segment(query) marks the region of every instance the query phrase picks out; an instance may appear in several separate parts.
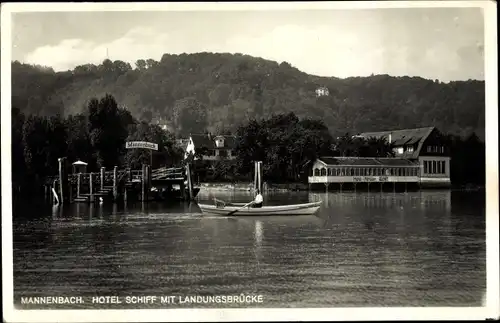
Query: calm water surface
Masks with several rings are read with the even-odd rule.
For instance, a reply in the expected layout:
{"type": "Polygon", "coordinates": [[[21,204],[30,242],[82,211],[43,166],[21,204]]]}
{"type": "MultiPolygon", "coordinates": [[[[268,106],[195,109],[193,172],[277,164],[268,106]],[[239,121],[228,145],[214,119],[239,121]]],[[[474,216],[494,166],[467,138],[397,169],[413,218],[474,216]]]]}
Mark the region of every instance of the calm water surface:
{"type": "MultiPolygon", "coordinates": [[[[268,204],[297,203],[322,199],[324,204],[316,216],[274,217],[222,217],[202,215],[196,203],[116,205],[89,206],[85,204],[66,205],[62,208],[30,208],[28,203],[14,212],[14,297],[18,306],[22,296],[34,296],[179,295],[238,295],[242,293],[263,296],[263,303],[239,306],[282,307],[411,306],[480,306],[486,290],[485,225],[485,194],[444,191],[425,191],[404,194],[392,193],[277,193],[264,197],[268,204]]],[[[208,200],[214,196],[229,201],[248,202],[251,198],[249,193],[220,192],[200,192],[199,201],[208,200]]],[[[129,308],[222,307],[216,304],[156,304],[126,305],[103,305],[108,309],[116,306],[129,308]]],[[[86,302],[69,308],[94,308],[100,306],[86,302]]],[[[224,307],[237,306],[225,303],[224,307]]],[[[49,308],[47,304],[37,308],[49,308]]]]}

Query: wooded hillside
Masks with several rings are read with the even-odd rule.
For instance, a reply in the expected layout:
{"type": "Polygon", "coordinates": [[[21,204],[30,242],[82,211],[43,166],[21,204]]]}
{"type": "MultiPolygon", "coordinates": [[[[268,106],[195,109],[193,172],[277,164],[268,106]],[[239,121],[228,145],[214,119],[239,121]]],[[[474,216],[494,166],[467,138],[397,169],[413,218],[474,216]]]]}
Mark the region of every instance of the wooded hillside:
{"type": "Polygon", "coordinates": [[[148,60],[138,60],[134,67],[124,62],[106,60],[98,66],[90,64],[79,66],[71,71],[55,73],[51,68],[22,64],[18,62],[12,62],[12,92],[13,106],[25,114],[50,115],[60,114],[66,116],[84,111],[90,99],[102,97],[108,93],[114,96],[121,107],[125,107],[135,118],[148,122],[160,120],[178,135],[204,131],[218,132],[223,129],[235,131],[239,124],[245,123],[252,118],[268,118],[273,114],[294,112],[297,116],[323,120],[333,136],[349,133],[427,126],[435,126],[445,133],[465,135],[475,132],[480,138],[484,138],[485,113],[484,82],[472,80],[446,83],[415,77],[394,77],[383,75],[342,79],[320,77],[303,73],[286,62],[280,63],[244,55],[200,53],[176,55],[165,54],[160,61],[148,60]],[[325,86],[330,91],[328,96],[316,97],[315,89],[325,86]]]}

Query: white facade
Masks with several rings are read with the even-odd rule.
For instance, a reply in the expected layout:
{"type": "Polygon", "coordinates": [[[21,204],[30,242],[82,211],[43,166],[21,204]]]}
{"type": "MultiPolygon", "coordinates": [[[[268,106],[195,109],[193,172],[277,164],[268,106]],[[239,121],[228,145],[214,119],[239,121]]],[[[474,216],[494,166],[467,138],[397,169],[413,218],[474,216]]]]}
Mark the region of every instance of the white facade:
{"type": "Polygon", "coordinates": [[[321,87],[317,88],[315,92],[318,97],[321,96],[327,96],[329,95],[329,91],[328,88],[324,87],[321,87]]]}
{"type": "MultiPolygon", "coordinates": [[[[195,154],[195,148],[194,143],[191,137],[190,136],[189,141],[185,150],[185,153],[184,158],[186,159],[190,153],[195,154]]],[[[195,160],[197,159],[195,156],[195,160]]]]}
{"type": "Polygon", "coordinates": [[[450,174],[450,164],[451,158],[442,156],[420,156],[418,159],[420,167],[420,180],[421,184],[431,186],[447,186],[451,185],[450,174]]]}

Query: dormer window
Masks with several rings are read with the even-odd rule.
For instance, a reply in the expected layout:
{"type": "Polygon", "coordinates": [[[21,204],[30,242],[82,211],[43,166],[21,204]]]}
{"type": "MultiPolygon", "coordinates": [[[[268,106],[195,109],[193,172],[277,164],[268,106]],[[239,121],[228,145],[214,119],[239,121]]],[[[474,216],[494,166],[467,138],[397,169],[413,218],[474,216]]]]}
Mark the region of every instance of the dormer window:
{"type": "Polygon", "coordinates": [[[414,151],[413,146],[408,146],[407,148],[407,152],[413,152],[414,151]]]}
{"type": "Polygon", "coordinates": [[[397,147],[396,150],[397,154],[403,154],[404,152],[404,151],[403,147],[397,147]]]}
{"type": "Polygon", "coordinates": [[[224,147],[224,139],[221,137],[217,137],[215,141],[216,145],[217,148],[221,148],[224,147]]]}

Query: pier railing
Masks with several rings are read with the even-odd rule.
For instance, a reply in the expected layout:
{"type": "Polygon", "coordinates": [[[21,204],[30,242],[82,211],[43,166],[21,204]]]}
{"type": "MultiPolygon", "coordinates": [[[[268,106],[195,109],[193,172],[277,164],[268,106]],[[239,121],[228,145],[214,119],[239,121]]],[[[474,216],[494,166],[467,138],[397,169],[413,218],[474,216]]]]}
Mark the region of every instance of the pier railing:
{"type": "Polygon", "coordinates": [[[165,168],[161,168],[153,170],[152,171],[152,179],[155,180],[168,179],[172,179],[181,180],[186,178],[186,173],[184,168],[169,168],[163,167],[165,168]]]}
{"type": "MultiPolygon", "coordinates": [[[[93,184],[101,184],[101,178],[103,178],[104,185],[113,183],[115,170],[111,171],[104,171],[101,175],[101,172],[83,173],[68,174],[68,181],[72,184],[77,184],[78,180],[80,176],[80,184],[88,184],[92,175],[93,184]]],[[[175,179],[180,180],[186,178],[186,172],[184,168],[169,168],[163,167],[151,171],[151,176],[153,180],[170,179],[175,179]]],[[[118,183],[124,180],[127,182],[140,182],[143,177],[143,170],[122,169],[116,171],[116,179],[118,183]]],[[[50,185],[56,181],[60,179],[58,175],[46,177],[45,184],[50,185]]]]}
{"type": "Polygon", "coordinates": [[[166,168],[166,167],[153,170],[147,165],[143,165],[141,170],[123,169],[119,170],[116,166],[111,170],[103,168],[96,172],[84,173],[68,173],[62,165],[61,158],[60,163],[59,176],[51,176],[46,178],[45,185],[46,196],[51,195],[59,197],[62,204],[64,201],[89,202],[95,202],[97,197],[104,197],[111,196],[115,202],[119,197],[127,200],[129,193],[142,201],[147,201],[150,197],[150,190],[153,186],[172,185],[175,183],[180,185],[181,198],[194,197],[193,193],[192,182],[187,174],[190,174],[189,167],[166,168]]]}

